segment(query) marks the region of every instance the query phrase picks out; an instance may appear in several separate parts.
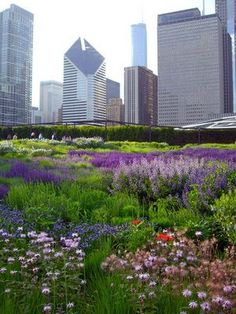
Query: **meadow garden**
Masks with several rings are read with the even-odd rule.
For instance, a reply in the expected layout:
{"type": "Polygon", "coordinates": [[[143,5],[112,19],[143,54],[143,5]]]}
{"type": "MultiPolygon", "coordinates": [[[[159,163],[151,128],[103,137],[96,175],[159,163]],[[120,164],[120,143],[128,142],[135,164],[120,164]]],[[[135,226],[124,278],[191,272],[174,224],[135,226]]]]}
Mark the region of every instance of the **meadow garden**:
{"type": "Polygon", "coordinates": [[[69,314],[124,314],[128,313],[195,314],[205,313],[230,314],[236,313],[236,144],[212,144],[171,146],[166,143],[146,142],[105,141],[98,137],[75,139],[71,141],[24,139],[0,141],[0,314],[36,314],[40,313],[69,314]]]}

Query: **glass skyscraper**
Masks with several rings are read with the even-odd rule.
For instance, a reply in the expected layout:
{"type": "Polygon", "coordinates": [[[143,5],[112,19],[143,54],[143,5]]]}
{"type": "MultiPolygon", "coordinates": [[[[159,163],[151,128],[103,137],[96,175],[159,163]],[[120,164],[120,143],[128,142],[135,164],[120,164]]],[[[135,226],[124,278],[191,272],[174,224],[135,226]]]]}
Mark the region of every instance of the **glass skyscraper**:
{"type": "Polygon", "coordinates": [[[215,0],[215,4],[216,12],[220,18],[224,26],[226,27],[227,31],[231,37],[232,45],[232,51],[233,81],[233,92],[234,112],[236,112],[236,1],[234,0],[215,0]]]}
{"type": "Polygon", "coordinates": [[[66,53],[64,56],[64,71],[63,94],[62,121],[67,123],[76,122],[83,120],[87,120],[91,121],[96,120],[105,120],[106,116],[106,69],[104,57],[87,41],[83,38],[79,38],[66,53]]]}
{"type": "Polygon", "coordinates": [[[147,67],[147,39],[146,24],[142,23],[137,23],[139,24],[135,24],[131,25],[132,46],[132,66],[143,66],[147,67]]]}
{"type": "Polygon", "coordinates": [[[11,5],[10,8],[0,12],[0,125],[13,125],[30,123],[31,117],[32,89],[32,62],[33,40],[33,14],[15,5],[11,5]]]}

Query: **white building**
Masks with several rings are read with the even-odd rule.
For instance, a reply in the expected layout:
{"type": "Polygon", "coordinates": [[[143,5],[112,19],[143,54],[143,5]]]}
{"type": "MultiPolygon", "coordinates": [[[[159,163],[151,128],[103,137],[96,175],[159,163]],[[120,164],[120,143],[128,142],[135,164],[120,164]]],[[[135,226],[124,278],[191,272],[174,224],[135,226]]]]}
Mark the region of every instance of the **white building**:
{"type": "Polygon", "coordinates": [[[67,52],[64,57],[64,71],[63,94],[63,101],[62,118],[63,122],[71,123],[72,122],[78,122],[82,120],[101,120],[106,119],[106,77],[105,70],[106,70],[104,57],[93,48],[86,40],[79,38],[67,52]]]}
{"type": "Polygon", "coordinates": [[[40,83],[40,110],[42,113],[42,121],[43,123],[52,122],[60,122],[59,110],[62,108],[62,103],[63,87],[62,83],[55,81],[49,80],[51,81],[44,81],[40,83]]]}
{"type": "Polygon", "coordinates": [[[220,114],[224,112],[224,74],[223,51],[223,27],[219,18],[215,15],[201,16],[199,9],[192,9],[182,11],[159,15],[158,18],[158,125],[180,126],[206,120],[213,114],[220,114]]]}

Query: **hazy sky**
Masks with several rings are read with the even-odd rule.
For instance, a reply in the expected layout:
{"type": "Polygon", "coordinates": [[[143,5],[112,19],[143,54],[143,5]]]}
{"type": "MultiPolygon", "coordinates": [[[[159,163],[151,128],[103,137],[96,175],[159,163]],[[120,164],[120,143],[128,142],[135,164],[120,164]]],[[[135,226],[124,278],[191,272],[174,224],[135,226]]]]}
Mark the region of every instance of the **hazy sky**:
{"type": "MultiPolygon", "coordinates": [[[[40,81],[47,80],[52,80],[63,81],[63,57],[65,53],[80,36],[84,37],[97,50],[106,58],[107,68],[107,77],[121,83],[121,87],[123,90],[123,76],[124,66],[131,66],[131,29],[130,25],[134,23],[143,22],[147,24],[148,44],[148,67],[155,73],[157,73],[157,54],[156,50],[157,42],[156,27],[157,15],[163,13],[190,8],[197,7],[202,11],[202,0],[90,0],[0,0],[0,12],[7,8],[13,3],[20,6],[34,14],[33,80],[33,106],[39,106],[39,91],[40,81]]],[[[205,0],[206,6],[206,13],[214,13],[214,4],[215,0],[205,0]]]]}

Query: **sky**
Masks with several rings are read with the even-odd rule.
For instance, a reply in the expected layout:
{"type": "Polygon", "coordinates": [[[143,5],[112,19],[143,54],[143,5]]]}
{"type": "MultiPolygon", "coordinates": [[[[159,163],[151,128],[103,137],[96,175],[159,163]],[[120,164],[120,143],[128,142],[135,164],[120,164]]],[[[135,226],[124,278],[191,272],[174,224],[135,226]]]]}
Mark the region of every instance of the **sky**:
{"type": "MultiPolygon", "coordinates": [[[[143,22],[147,24],[148,50],[148,67],[157,75],[157,15],[174,11],[197,7],[202,11],[203,5],[203,0],[89,0],[0,0],[0,12],[10,7],[10,4],[15,4],[29,11],[34,14],[34,32],[33,55],[33,85],[32,106],[39,106],[39,99],[40,81],[51,80],[55,80],[63,82],[63,59],[66,52],[79,37],[83,37],[100,53],[105,57],[107,68],[107,77],[121,83],[121,96],[123,96],[123,79],[124,67],[131,65],[131,24],[143,22]]],[[[206,15],[215,12],[214,4],[215,0],[205,0],[206,15]]]]}

